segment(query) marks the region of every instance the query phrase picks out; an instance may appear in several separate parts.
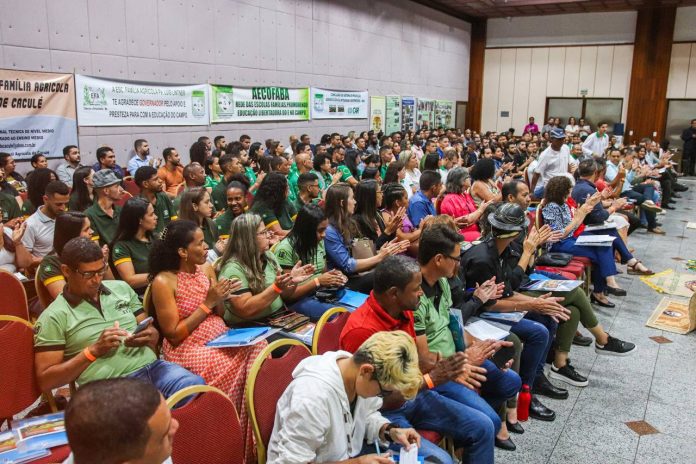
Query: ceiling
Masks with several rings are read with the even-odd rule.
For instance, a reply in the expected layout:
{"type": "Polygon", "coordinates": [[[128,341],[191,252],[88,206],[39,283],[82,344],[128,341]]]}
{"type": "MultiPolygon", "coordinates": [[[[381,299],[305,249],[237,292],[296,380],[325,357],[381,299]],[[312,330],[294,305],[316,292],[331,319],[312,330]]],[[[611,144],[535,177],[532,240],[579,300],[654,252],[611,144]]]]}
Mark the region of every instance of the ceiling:
{"type": "Polygon", "coordinates": [[[480,18],[532,16],[572,13],[618,11],[635,10],[648,7],[696,5],[696,0],[583,0],[579,1],[569,0],[439,0],[435,1],[421,0],[415,0],[416,2],[444,12],[453,16],[471,21],[480,18]]]}

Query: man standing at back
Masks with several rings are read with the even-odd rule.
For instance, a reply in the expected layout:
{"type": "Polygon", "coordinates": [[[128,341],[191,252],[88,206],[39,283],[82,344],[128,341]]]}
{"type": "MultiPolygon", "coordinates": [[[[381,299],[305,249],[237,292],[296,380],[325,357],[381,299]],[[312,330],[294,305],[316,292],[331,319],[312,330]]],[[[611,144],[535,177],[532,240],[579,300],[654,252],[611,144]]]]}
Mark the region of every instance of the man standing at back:
{"type": "Polygon", "coordinates": [[[572,162],[569,148],[565,143],[565,133],[563,129],[559,128],[554,128],[550,133],[551,144],[541,154],[534,172],[530,188],[535,198],[543,198],[545,185],[551,178],[575,171],[577,165],[572,162]]]}
{"type": "Polygon", "coordinates": [[[608,124],[603,122],[599,122],[597,131],[589,135],[585,140],[582,145],[583,152],[586,157],[595,157],[599,158],[604,157],[605,151],[609,144],[609,137],[607,134],[608,124]]]}
{"type": "Polygon", "coordinates": [[[681,134],[681,138],[684,143],[683,148],[683,160],[682,165],[684,174],[690,176],[696,174],[695,164],[696,166],[696,119],[692,119],[690,123],[690,127],[686,128],[681,134]]]}

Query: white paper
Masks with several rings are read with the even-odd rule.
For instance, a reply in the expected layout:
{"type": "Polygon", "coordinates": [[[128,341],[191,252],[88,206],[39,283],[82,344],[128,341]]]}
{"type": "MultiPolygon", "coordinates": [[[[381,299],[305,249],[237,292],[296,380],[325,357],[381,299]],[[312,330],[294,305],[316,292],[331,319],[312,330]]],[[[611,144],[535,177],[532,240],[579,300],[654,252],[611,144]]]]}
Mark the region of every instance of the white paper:
{"type": "Polygon", "coordinates": [[[689,229],[696,229],[696,222],[688,222],[686,228],[689,229]]]}
{"type": "Polygon", "coordinates": [[[616,237],[608,235],[580,235],[576,240],[576,245],[593,246],[611,246],[616,237]]]}
{"type": "Polygon", "coordinates": [[[399,464],[419,464],[418,457],[418,447],[415,445],[411,445],[407,451],[404,447],[401,448],[399,458],[399,464]]]}
{"type": "Polygon", "coordinates": [[[599,230],[616,229],[617,227],[615,223],[608,221],[607,221],[602,224],[592,225],[590,225],[586,226],[584,230],[588,232],[591,231],[599,230]]]}
{"type": "Polygon", "coordinates": [[[501,340],[505,338],[509,335],[509,332],[482,320],[479,320],[468,325],[464,329],[472,336],[480,340],[486,340],[490,339],[497,340],[501,340]]]}

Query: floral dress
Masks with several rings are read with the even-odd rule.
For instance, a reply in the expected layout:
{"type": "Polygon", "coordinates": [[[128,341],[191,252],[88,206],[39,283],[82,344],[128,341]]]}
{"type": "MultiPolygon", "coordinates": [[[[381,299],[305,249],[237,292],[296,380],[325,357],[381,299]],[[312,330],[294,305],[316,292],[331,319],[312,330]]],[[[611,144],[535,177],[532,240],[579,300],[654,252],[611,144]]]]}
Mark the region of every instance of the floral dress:
{"type": "MultiPolygon", "coordinates": [[[[247,463],[256,462],[253,432],[244,398],[245,386],[249,372],[254,361],[266,345],[265,341],[248,347],[234,348],[208,348],[205,344],[229,330],[221,316],[211,315],[204,320],[182,343],[175,347],[165,339],[163,343],[163,354],[166,361],[174,362],[203,377],[207,384],[226,392],[235,405],[238,412],[245,442],[245,459],[247,463]]],[[[210,284],[208,277],[200,268],[194,274],[178,272],[175,298],[180,317],[185,318],[192,314],[205,300],[210,284]]]]}

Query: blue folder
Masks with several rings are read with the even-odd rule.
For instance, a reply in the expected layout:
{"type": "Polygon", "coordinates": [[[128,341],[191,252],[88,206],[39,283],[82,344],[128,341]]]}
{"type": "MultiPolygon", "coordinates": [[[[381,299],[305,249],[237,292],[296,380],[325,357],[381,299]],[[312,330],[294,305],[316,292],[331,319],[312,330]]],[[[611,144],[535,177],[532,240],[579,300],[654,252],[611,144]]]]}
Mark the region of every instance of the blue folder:
{"type": "Polygon", "coordinates": [[[255,339],[263,335],[269,331],[271,327],[251,327],[247,328],[231,329],[226,333],[207,343],[206,346],[212,347],[225,346],[234,346],[236,345],[241,346],[250,344],[255,339]]]}

